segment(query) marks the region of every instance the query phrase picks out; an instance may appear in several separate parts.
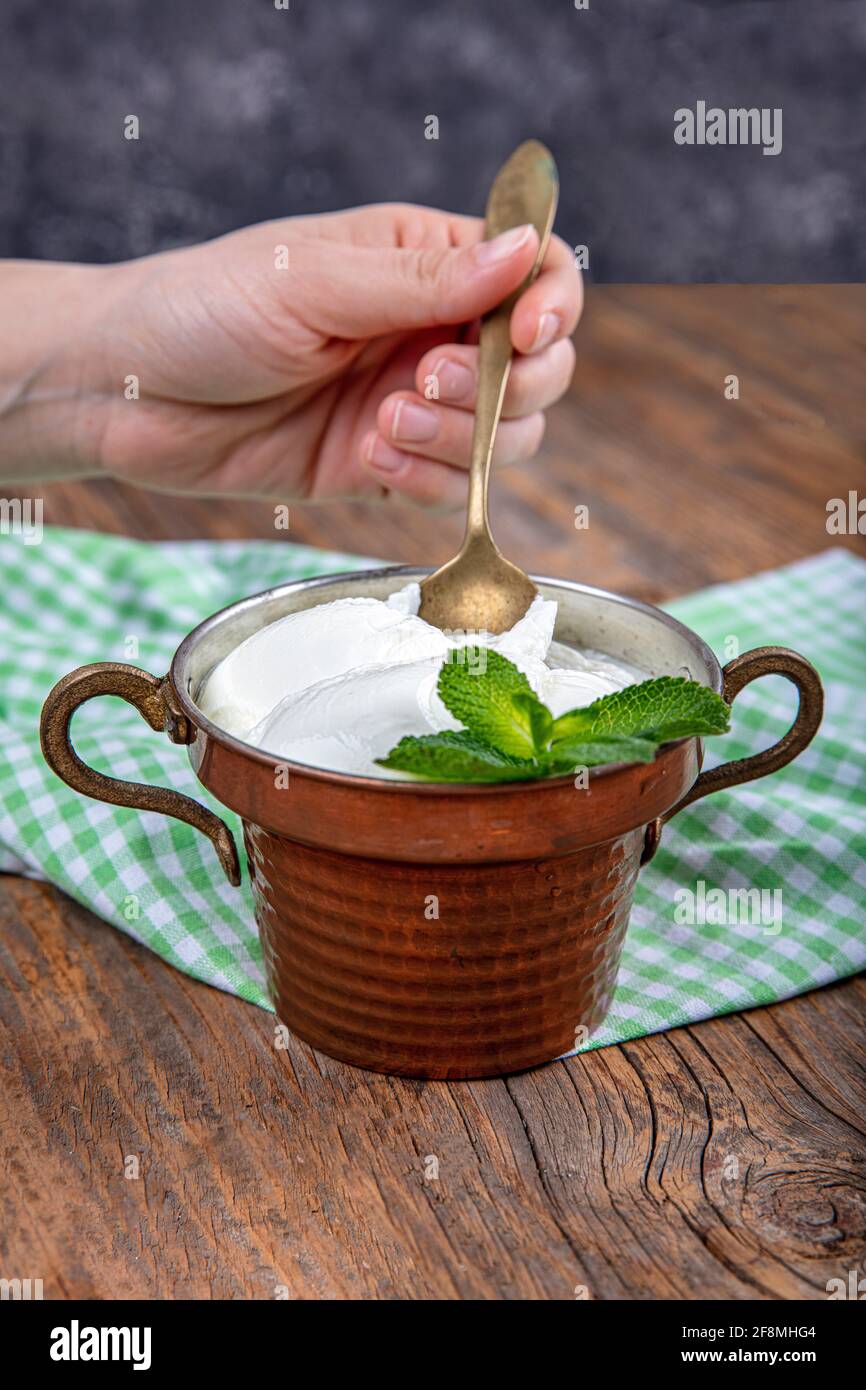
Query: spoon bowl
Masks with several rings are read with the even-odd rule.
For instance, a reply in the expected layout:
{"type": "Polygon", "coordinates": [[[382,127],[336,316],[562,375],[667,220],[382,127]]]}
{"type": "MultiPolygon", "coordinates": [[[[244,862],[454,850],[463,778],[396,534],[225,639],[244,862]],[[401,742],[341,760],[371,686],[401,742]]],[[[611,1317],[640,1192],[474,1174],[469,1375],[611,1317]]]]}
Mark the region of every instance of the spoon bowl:
{"type": "Polygon", "coordinates": [[[521,569],[502,555],[492,538],[472,534],[467,537],[460,552],[421,585],[422,600],[419,614],[431,625],[441,629],[464,633],[482,632],[499,633],[509,630],[525,614],[538,592],[534,583],[521,569]]]}

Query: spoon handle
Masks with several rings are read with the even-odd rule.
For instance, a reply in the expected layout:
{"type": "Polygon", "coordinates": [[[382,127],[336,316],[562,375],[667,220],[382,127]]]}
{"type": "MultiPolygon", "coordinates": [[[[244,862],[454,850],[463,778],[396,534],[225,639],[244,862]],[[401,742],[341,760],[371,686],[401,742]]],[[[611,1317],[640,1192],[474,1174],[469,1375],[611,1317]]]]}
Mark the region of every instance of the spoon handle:
{"type": "Polygon", "coordinates": [[[531,223],[538,233],[539,247],[535,262],[523,283],[483,319],[480,332],[477,400],[471,452],[465,546],[480,535],[489,536],[487,509],[488,478],[495,437],[511,365],[510,317],[516,301],[537,276],[547,250],[558,199],[558,178],[555,164],[549,150],[538,141],[530,140],[519,146],[499,171],[491,188],[485,215],[485,240],[490,239],[514,227],[531,223]]]}
{"type": "Polygon", "coordinates": [[[467,540],[474,535],[487,533],[489,529],[487,510],[488,480],[493,448],[511,365],[510,314],[503,313],[501,307],[483,319],[479,342],[479,361],[476,408],[471,453],[467,510],[467,540]]]}

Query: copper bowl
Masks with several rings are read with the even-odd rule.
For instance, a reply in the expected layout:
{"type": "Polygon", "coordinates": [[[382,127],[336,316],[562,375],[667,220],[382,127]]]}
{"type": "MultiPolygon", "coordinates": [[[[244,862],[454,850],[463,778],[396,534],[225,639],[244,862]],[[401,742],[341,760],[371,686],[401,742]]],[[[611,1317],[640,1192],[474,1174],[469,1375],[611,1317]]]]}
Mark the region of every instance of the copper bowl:
{"type": "Polygon", "coordinates": [[[769,750],[701,774],[702,743],[693,737],[664,745],[653,764],[594,768],[587,781],[569,776],[522,784],[456,786],[396,781],[342,774],[277,759],[222,732],[201,713],[195,697],[215,663],[257,628],[292,612],[346,596],[385,596],[428,571],[400,567],[290,582],[228,607],[205,621],[182,641],[164,678],[118,663],[96,663],[67,674],[50,692],[41,715],[42,748],[49,766],[73,788],[97,799],[174,815],[208,835],[232,884],[241,881],[237,852],[230,830],[215,814],[175,791],[110,779],[81,763],[70,744],[69,725],[74,709],[94,695],[115,694],[134,704],[153,728],[186,746],[201,784],[240,816],[271,994],[280,1020],[305,1041],[342,1061],[379,1071],[438,1079],[490,1076],[524,1069],[558,1057],[600,1024],[610,1004],[639,867],[654,854],[662,825],[679,809],[709,792],[753,779],[785,765],[811,740],[821,720],[822,694],[818,674],[805,658],[782,647],[757,648],[721,668],[699,636],[656,608],[609,592],[562,580],[536,579],[542,594],[559,602],[556,639],[606,652],[655,674],[685,674],[732,700],[743,686],[760,675],[781,674],[799,687],[798,715],[787,734],[769,750]]]}

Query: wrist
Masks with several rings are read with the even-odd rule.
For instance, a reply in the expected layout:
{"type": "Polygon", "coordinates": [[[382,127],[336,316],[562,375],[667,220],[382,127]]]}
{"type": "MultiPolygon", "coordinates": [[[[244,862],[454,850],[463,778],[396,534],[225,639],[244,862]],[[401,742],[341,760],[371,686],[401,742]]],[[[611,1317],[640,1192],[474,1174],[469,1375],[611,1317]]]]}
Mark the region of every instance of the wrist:
{"type": "Polygon", "coordinates": [[[0,296],[4,305],[4,332],[0,352],[0,473],[7,479],[24,479],[37,473],[44,480],[100,473],[100,440],[108,386],[103,378],[102,322],[113,291],[113,273],[123,267],[71,265],[36,262],[0,262],[0,296]]]}

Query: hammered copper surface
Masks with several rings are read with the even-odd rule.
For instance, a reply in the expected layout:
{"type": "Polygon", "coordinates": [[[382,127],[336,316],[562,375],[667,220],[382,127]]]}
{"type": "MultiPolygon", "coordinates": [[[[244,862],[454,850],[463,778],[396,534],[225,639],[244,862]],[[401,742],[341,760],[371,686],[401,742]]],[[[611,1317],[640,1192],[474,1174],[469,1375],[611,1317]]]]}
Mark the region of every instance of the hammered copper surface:
{"type": "Polygon", "coordinates": [[[308,845],[376,859],[434,863],[543,858],[571,852],[647,824],[670,809],[693,787],[700,771],[701,747],[699,739],[682,740],[663,749],[653,763],[590,770],[587,786],[576,787],[572,776],[543,779],[534,782],[459,786],[375,780],[280,763],[272,757],[249,758],[250,750],[229,746],[199,728],[188,752],[200,781],[245,821],[308,845]]]}
{"type": "Polygon", "coordinates": [[[520,1070],[549,1060],[573,1047],[579,1027],[591,1032],[603,1020],[613,992],[643,844],[641,829],[566,856],[534,861],[425,866],[344,856],[286,841],[255,826],[245,826],[245,839],[270,990],[279,1019],[303,1039],[338,1059],[370,1069],[440,1079],[488,1076],[520,1070]]]}

